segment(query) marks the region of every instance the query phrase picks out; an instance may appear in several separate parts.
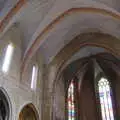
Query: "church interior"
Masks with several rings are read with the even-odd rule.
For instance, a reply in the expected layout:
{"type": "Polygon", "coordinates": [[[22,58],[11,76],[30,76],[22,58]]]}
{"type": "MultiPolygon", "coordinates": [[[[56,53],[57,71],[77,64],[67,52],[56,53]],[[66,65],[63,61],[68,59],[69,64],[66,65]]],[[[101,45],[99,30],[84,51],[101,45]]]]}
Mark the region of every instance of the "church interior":
{"type": "Polygon", "coordinates": [[[120,0],[0,0],[0,120],[120,120],[120,46],[120,0]]]}

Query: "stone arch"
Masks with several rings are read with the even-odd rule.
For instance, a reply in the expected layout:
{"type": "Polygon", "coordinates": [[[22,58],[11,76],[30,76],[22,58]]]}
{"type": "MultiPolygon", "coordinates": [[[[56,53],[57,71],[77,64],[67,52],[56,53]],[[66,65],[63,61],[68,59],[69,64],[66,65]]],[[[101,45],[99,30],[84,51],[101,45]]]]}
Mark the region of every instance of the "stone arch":
{"type": "MultiPolygon", "coordinates": [[[[67,83],[68,84],[65,83],[66,79],[64,78],[62,73],[64,73],[65,68],[67,68],[69,65],[66,67],[61,70],[63,71],[59,71],[61,72],[57,75],[56,80],[54,85],[56,86],[53,86],[53,90],[54,89],[52,93],[53,94],[52,98],[53,102],[52,110],[53,109],[52,114],[52,118],[53,120],[56,119],[54,120],[59,119],[61,120],[66,118],[65,117],[63,113],[64,111],[66,114],[66,108],[65,110],[66,102],[65,104],[66,99],[66,95],[67,91],[66,91],[71,80],[75,78],[74,77],[73,75],[70,75],[71,77],[67,83]],[[58,114],[59,116],[63,116],[60,118],[56,118],[59,117],[54,115],[57,115],[56,113],[60,111],[61,111],[63,112],[59,114],[63,114],[61,115],[58,114]],[[57,106],[58,111],[54,110],[57,106]],[[62,110],[58,108],[61,107],[62,109],[62,110]],[[64,87],[65,84],[65,89],[64,87]],[[59,88],[59,92],[58,90],[59,88]],[[57,105],[58,104],[60,105],[57,105]]],[[[81,63],[83,63],[82,61],[79,65],[81,66],[83,71],[85,72],[85,70],[83,68],[87,65],[83,65],[83,67],[81,63]]],[[[84,58],[82,59],[83,58],[79,59],[78,61],[83,60],[84,60],[84,58]]],[[[79,72],[78,67],[76,72],[78,73],[79,72]]],[[[72,63],[76,62],[77,60],[75,61],[72,63]]],[[[71,62],[70,64],[72,64],[71,62]]]]}
{"type": "Polygon", "coordinates": [[[117,48],[117,43],[119,43],[119,40],[117,38],[113,37],[110,35],[105,34],[101,33],[84,33],[80,35],[75,38],[68,44],[56,55],[54,59],[50,64],[50,66],[58,65],[56,67],[55,79],[52,81],[53,83],[51,87],[52,88],[51,93],[52,91],[52,101],[54,101],[54,94],[56,86],[61,77],[62,71],[64,70],[65,66],[66,63],[68,59],[70,59],[73,54],[74,54],[80,49],[86,46],[94,46],[102,48],[104,48],[106,51],[114,56],[120,56],[119,52],[120,50],[118,46],[117,48]],[[90,40],[85,38],[86,35],[90,36],[89,37],[93,35],[94,36],[93,38],[95,39],[90,38],[90,40]],[[66,56],[65,53],[68,53],[66,56]],[[101,37],[99,40],[100,35],[101,37]],[[67,52],[70,51],[69,53],[67,52]],[[83,38],[83,42],[82,40],[83,38]],[[97,40],[98,38],[98,42],[97,40]],[[72,49],[73,48],[75,49],[72,49]]]}
{"type": "Polygon", "coordinates": [[[24,70],[27,65],[28,62],[31,57],[33,56],[40,46],[41,41],[44,39],[44,36],[52,31],[52,29],[56,27],[56,25],[60,24],[62,20],[63,20],[67,17],[75,13],[86,13],[99,14],[104,16],[108,16],[112,18],[114,20],[120,20],[120,15],[118,14],[116,14],[118,13],[114,11],[114,12],[110,10],[108,10],[101,8],[85,7],[80,7],[78,8],[71,8],[66,10],[58,16],[56,16],[56,18],[47,25],[46,26],[36,38],[32,44],[31,45],[26,52],[25,56],[24,56],[22,65],[21,69],[24,70]]]}
{"type": "MultiPolygon", "coordinates": [[[[94,46],[98,47],[103,48],[109,53],[110,53],[115,56],[120,56],[120,51],[119,46],[120,40],[110,35],[101,33],[85,33],[81,34],[75,38],[68,44],[57,54],[53,60],[49,65],[49,67],[57,64],[56,70],[57,68],[55,75],[56,75],[54,80],[53,81],[53,86],[55,86],[56,80],[58,80],[60,75],[62,71],[65,67],[67,60],[71,58],[73,54],[74,54],[82,48],[86,47],[87,46],[91,46],[95,47],[94,46]],[[88,38],[89,36],[90,38],[90,39],[88,38]],[[66,52],[67,54],[67,55],[65,54],[66,52]],[[68,52],[69,50],[69,54],[68,52]],[[73,48],[75,49],[72,49],[73,48]]],[[[54,91],[53,89],[52,91],[54,91]]]]}
{"type": "Polygon", "coordinates": [[[1,87],[0,88],[0,118],[1,116],[3,120],[11,120],[12,118],[12,107],[9,96],[8,95],[5,89],[1,87]]]}
{"type": "Polygon", "coordinates": [[[17,119],[22,120],[39,120],[39,116],[37,111],[35,107],[32,103],[28,103],[30,104],[25,105],[22,109],[19,114],[19,118],[17,119]]]}
{"type": "MultiPolygon", "coordinates": [[[[53,96],[54,94],[55,96],[56,88],[55,87],[60,83],[58,82],[62,79],[59,79],[62,77],[59,76],[57,80],[59,80],[55,82],[57,82],[54,87],[55,88],[53,92],[53,96]]],[[[100,55],[103,55],[104,53],[100,53],[100,55]]],[[[54,100],[54,96],[53,97],[53,102],[54,100]]],[[[81,61],[82,59],[82,58],[80,59],[81,61]]],[[[108,52],[107,54],[109,54],[108,52]]],[[[96,54],[95,56],[97,56],[96,54]]],[[[70,64],[72,64],[71,62],[70,64]]],[[[105,54],[106,54],[107,53],[105,53],[105,54]]],[[[85,58],[83,58],[83,59],[84,59],[85,58]]],[[[75,62],[75,61],[74,60],[74,62],[75,62]]],[[[69,66],[69,65],[68,64],[68,66],[69,66]]],[[[54,111],[54,108],[53,109],[54,111]]],[[[54,116],[53,117],[54,119],[54,116]]]]}

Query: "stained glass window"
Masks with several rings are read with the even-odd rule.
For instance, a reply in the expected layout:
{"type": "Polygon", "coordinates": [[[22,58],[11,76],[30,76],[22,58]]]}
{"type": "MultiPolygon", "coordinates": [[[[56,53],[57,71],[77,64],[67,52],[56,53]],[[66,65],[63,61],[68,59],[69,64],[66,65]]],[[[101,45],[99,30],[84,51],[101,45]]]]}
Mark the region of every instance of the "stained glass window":
{"type": "Polygon", "coordinates": [[[112,103],[112,92],[110,88],[110,85],[108,80],[104,78],[101,78],[98,83],[99,92],[100,104],[101,108],[102,120],[114,120],[113,108],[112,103]]]}
{"type": "Polygon", "coordinates": [[[74,97],[74,89],[75,85],[74,87],[74,81],[71,81],[71,82],[68,89],[68,103],[67,101],[68,107],[68,120],[75,120],[75,110],[74,97]]]}

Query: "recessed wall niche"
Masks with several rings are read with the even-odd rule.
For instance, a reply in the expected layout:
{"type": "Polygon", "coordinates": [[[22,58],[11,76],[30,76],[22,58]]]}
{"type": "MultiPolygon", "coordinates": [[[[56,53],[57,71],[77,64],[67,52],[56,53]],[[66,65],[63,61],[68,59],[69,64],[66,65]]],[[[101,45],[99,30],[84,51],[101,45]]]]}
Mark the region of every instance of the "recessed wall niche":
{"type": "Polygon", "coordinates": [[[22,109],[19,115],[19,120],[38,120],[38,115],[37,111],[34,106],[34,105],[30,103],[30,104],[25,105],[22,109]]]}

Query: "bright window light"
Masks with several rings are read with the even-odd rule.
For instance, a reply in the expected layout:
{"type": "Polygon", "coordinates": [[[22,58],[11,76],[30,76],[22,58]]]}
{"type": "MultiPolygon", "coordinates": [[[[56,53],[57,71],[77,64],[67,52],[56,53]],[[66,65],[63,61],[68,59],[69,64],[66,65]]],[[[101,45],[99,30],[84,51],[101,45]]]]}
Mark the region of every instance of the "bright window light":
{"type": "Polygon", "coordinates": [[[37,82],[36,84],[37,80],[38,68],[36,65],[33,65],[32,72],[32,76],[31,85],[31,89],[35,90],[36,88],[36,86],[37,82]]]}
{"type": "Polygon", "coordinates": [[[4,60],[2,70],[4,72],[8,72],[10,64],[11,61],[14,48],[12,44],[9,44],[7,47],[4,60]]]}
{"type": "Polygon", "coordinates": [[[108,80],[104,78],[101,78],[98,83],[99,91],[100,105],[101,106],[102,120],[114,120],[114,116],[113,107],[112,102],[113,104],[112,100],[112,96],[111,92],[112,92],[110,88],[110,84],[108,80]]]}

